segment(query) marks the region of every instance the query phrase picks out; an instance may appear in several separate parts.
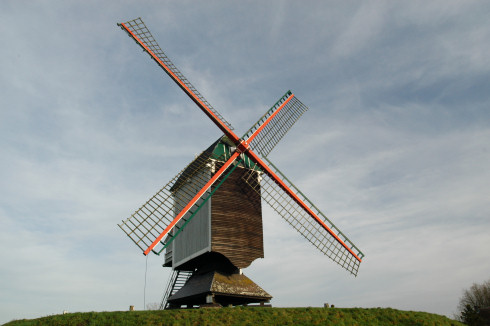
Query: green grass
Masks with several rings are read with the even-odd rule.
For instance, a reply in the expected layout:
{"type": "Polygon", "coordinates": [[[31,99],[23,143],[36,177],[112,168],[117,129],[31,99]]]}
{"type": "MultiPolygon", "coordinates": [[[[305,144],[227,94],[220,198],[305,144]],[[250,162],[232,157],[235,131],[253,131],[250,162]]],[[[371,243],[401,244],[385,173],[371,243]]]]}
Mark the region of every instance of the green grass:
{"type": "Polygon", "coordinates": [[[72,313],[45,317],[36,319],[14,321],[4,324],[9,326],[28,325],[75,325],[79,326],[92,325],[252,325],[256,326],[263,325],[358,325],[366,326],[373,325],[464,325],[444,316],[422,312],[404,311],[388,308],[374,308],[370,309],[354,308],[269,308],[247,307],[235,307],[233,308],[209,309],[184,309],[160,311],[104,312],[72,313]]]}

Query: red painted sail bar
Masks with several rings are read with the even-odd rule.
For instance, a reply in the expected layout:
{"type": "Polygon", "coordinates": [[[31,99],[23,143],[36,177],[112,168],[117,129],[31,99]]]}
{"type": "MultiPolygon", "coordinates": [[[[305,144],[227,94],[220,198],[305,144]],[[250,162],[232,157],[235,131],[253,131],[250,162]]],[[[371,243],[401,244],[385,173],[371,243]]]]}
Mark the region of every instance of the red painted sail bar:
{"type": "Polygon", "coordinates": [[[174,219],[165,229],[154,241],[144,252],[144,255],[148,255],[148,254],[174,227],[182,218],[198,201],[210,188],[226,170],[238,157],[241,153],[235,152],[228,160],[214,175],[194,197],[182,210],[174,219]]]}
{"type": "Polygon", "coordinates": [[[339,238],[337,234],[332,230],[298,197],[281,179],[252,151],[248,151],[247,154],[254,163],[255,163],[272,179],[299,205],[312,217],[313,217],[318,224],[325,229],[328,233],[334,237],[337,242],[338,242],[346,249],[360,262],[362,261],[360,257],[351,250],[343,240],[339,238]]]}
{"type": "MultiPolygon", "coordinates": [[[[360,257],[352,251],[346,243],[339,238],[337,234],[326,225],[297,195],[270,169],[252,150],[248,149],[246,153],[254,163],[256,163],[266,173],[296,202],[311,216],[316,220],[318,224],[322,227],[331,235],[360,262],[362,261],[360,257]]],[[[251,143],[251,142],[259,133],[272,119],[276,115],[282,110],[285,106],[294,96],[292,93],[273,114],[246,140],[247,145],[251,143]]]]}
{"type": "Polygon", "coordinates": [[[161,60],[156,55],[144,42],[123,23],[119,25],[124,28],[124,29],[139,45],[145,49],[148,53],[165,71],[198,106],[224,133],[227,136],[235,143],[239,142],[239,138],[229,127],[213,112],[209,108],[173,71],[161,60]]]}
{"type": "Polygon", "coordinates": [[[270,115],[267,119],[246,141],[249,145],[255,137],[259,134],[274,117],[279,113],[294,96],[294,94],[291,94],[274,112],[274,113],[270,115]]]}

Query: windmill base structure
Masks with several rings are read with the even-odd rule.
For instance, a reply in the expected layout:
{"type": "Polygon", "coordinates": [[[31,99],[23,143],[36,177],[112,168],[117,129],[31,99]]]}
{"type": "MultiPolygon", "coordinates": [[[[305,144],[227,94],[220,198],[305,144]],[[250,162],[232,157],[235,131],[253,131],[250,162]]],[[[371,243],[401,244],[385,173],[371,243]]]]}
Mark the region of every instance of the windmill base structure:
{"type": "Polygon", "coordinates": [[[321,252],[356,277],[364,255],[335,224],[334,224],[267,158],[270,152],[308,108],[289,90],[240,138],[231,125],[195,88],[165,54],[141,19],[118,24],[167,74],[199,108],[224,134],[181,171],[130,217],[118,225],[134,243],[147,255],[151,252],[157,255],[164,253],[164,266],[173,270],[161,303],[161,309],[209,305],[222,306],[269,302],[272,296],[241,273],[255,260],[264,257],[262,211],[262,202],[269,204],[281,217],[321,252]]]}
{"type": "MultiPolygon", "coordinates": [[[[261,198],[258,192],[249,186],[245,179],[251,175],[256,179],[260,178],[260,173],[253,170],[253,162],[245,161],[236,166],[235,170],[220,187],[212,187],[213,194],[206,203],[202,204],[195,217],[178,223],[169,240],[181,229],[180,235],[166,247],[164,267],[172,267],[175,273],[185,275],[185,278],[171,277],[161,304],[162,308],[178,308],[182,306],[198,306],[211,304],[225,306],[267,302],[273,297],[242,273],[242,269],[248,267],[255,259],[264,257],[261,198]]],[[[215,142],[195,159],[182,173],[170,189],[172,194],[177,211],[187,200],[187,196],[195,194],[198,185],[209,180],[231,154],[234,147],[224,135],[215,142]]]]}
{"type": "MultiPolygon", "coordinates": [[[[239,271],[229,272],[212,268],[208,270],[203,266],[201,269],[185,274],[189,278],[185,280],[181,288],[177,282],[170,281],[168,285],[168,289],[164,296],[160,305],[160,309],[168,309],[186,307],[245,305],[253,303],[258,303],[262,304],[270,301],[273,297],[239,271]]],[[[183,273],[178,271],[174,271],[173,275],[183,273]]]]}

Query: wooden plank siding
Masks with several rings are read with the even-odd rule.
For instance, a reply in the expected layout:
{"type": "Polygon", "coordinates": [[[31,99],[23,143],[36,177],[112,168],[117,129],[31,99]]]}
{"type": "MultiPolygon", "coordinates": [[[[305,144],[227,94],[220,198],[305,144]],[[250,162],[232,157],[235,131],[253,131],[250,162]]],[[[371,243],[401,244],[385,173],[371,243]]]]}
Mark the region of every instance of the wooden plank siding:
{"type": "MultiPolygon", "coordinates": [[[[232,264],[239,268],[247,268],[255,259],[264,257],[261,199],[260,195],[241,179],[246,170],[239,166],[228,178],[212,197],[211,206],[211,250],[222,254],[230,260],[232,264]]],[[[220,168],[218,163],[216,169],[220,168]]]]}

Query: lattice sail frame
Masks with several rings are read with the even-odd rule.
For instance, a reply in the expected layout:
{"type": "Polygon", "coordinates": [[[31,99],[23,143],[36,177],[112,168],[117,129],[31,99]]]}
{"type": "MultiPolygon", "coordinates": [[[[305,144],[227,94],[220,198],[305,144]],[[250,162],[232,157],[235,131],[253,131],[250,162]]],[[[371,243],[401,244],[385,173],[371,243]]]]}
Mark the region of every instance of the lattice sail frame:
{"type": "MultiPolygon", "coordinates": [[[[253,170],[250,170],[241,177],[248,184],[283,218],[287,222],[319,250],[335,262],[355,276],[357,276],[360,262],[326,230],[319,225],[300,205],[284,192],[280,186],[266,174],[262,174],[259,180],[253,170]]],[[[285,176],[272,162],[265,158],[276,174],[282,176],[282,178],[301,200],[309,204],[310,208],[313,209],[317,216],[321,217],[324,223],[355,252],[360,259],[365,256],[314,204],[290,181],[285,176]]],[[[260,169],[256,168],[254,169],[260,173],[260,169]]]]}
{"type": "MultiPolygon", "coordinates": [[[[263,157],[267,157],[272,150],[296,122],[308,109],[297,97],[292,97],[290,101],[285,106],[264,128],[252,141],[249,146],[263,157]]],[[[288,91],[245,133],[242,139],[248,139],[275,111],[287,99],[292,96],[292,92],[288,91]]]]}
{"type": "MultiPolygon", "coordinates": [[[[118,225],[141,250],[145,251],[154,241],[167,227],[172,221],[177,213],[175,210],[176,206],[174,192],[178,189],[182,190],[181,184],[187,184],[186,192],[180,191],[180,199],[190,201],[196,194],[209,180],[209,171],[213,172],[215,161],[225,162],[231,155],[227,152],[219,156],[215,156],[214,154],[204,150],[200,155],[182,170],[140,208],[131,215],[128,219],[124,220],[118,225]]],[[[212,194],[213,189],[209,189],[199,200],[182,219],[185,222],[191,219],[197,211],[212,194]]],[[[160,240],[160,248],[154,248],[152,252],[159,254],[172,238],[172,237],[160,240]]],[[[227,178],[228,174],[226,173],[219,178],[218,184],[222,181],[227,178]]],[[[179,226],[175,226],[174,231],[175,236],[179,231],[179,226]]],[[[236,161],[234,167],[241,162],[236,161]]]]}
{"type": "MultiPolygon", "coordinates": [[[[187,87],[191,91],[225,124],[229,129],[233,130],[232,125],[224,119],[224,117],[215,109],[210,104],[169,59],[156,41],[147,27],[144,23],[141,18],[137,18],[137,19],[124,23],[132,33],[143,41],[150,51],[152,51],[187,87]]],[[[168,74],[171,78],[175,80],[174,76],[172,74],[168,74]]],[[[159,65],[162,65],[156,60],[154,61],[159,65]]],[[[133,38],[133,35],[129,34],[128,35],[133,38]]],[[[187,89],[183,89],[187,94],[187,89]]],[[[165,68],[163,70],[167,72],[165,68]]],[[[153,60],[154,58],[150,55],[153,60]]],[[[144,49],[147,53],[146,49],[144,49]]]]}
{"type": "MultiPolygon", "coordinates": [[[[241,139],[232,131],[231,126],[204,98],[173,64],[161,49],[142,20],[139,18],[119,25],[144,49],[150,56],[184,91],[198,106],[225,134],[237,146],[237,150],[225,165],[231,169],[231,164],[236,167],[237,154],[241,153],[260,166],[259,171],[264,172],[266,189],[264,200],[270,204],[278,213],[322,252],[353,274],[357,276],[358,267],[364,255],[317,208],[275,167],[271,170],[254,152],[258,153],[272,165],[266,158],[269,153],[294,123],[307,109],[291,92],[287,92],[241,139]],[[292,210],[297,214],[287,213],[286,207],[292,210]],[[308,216],[314,219],[305,223],[308,216]],[[322,239],[328,243],[321,243],[322,239]]],[[[170,184],[181,177],[180,173],[167,185],[129,219],[139,217],[146,208],[146,218],[130,222],[135,228],[129,228],[130,234],[125,231],[138,246],[143,249],[139,243],[147,244],[149,233],[152,237],[157,233],[158,225],[165,219],[160,211],[160,205],[156,210],[153,202],[167,203],[170,196],[166,193],[159,195],[170,184]],[[155,213],[163,216],[152,217],[155,213]],[[144,226],[146,221],[151,221],[148,225],[144,226]],[[137,230],[140,226],[144,231],[137,230]]],[[[207,186],[217,182],[212,180],[201,190],[202,197],[195,196],[189,203],[188,207],[196,203],[189,212],[185,213],[184,218],[192,218],[202,203],[213,195],[208,191],[202,193],[207,186]]],[[[145,255],[151,250],[157,253],[153,248],[159,242],[164,245],[162,238],[180,217],[176,216],[165,232],[161,233],[145,251],[145,255]]],[[[219,186],[232,170],[224,177],[220,176],[219,186]]],[[[165,224],[171,219],[167,218],[165,224]]],[[[179,215],[184,214],[185,209],[179,215]]]]}

